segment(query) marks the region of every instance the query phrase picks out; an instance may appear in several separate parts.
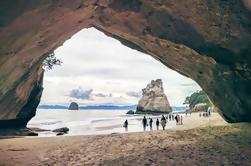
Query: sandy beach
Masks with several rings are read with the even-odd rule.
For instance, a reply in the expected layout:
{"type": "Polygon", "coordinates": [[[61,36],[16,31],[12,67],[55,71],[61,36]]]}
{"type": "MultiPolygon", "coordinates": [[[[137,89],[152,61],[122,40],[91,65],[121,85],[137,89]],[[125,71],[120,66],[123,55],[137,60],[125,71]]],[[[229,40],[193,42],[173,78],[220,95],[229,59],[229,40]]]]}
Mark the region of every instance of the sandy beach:
{"type": "Polygon", "coordinates": [[[168,130],[151,131],[135,133],[115,134],[103,135],[81,136],[64,136],[43,138],[39,137],[25,138],[12,138],[0,140],[0,165],[12,166],[13,165],[60,165],[112,165],[116,166],[121,165],[128,165],[132,166],[137,165],[211,165],[251,165],[251,124],[246,123],[232,124],[226,123],[217,113],[213,113],[210,118],[199,118],[198,113],[194,113],[190,116],[184,117],[184,125],[180,125],[168,130]]]}

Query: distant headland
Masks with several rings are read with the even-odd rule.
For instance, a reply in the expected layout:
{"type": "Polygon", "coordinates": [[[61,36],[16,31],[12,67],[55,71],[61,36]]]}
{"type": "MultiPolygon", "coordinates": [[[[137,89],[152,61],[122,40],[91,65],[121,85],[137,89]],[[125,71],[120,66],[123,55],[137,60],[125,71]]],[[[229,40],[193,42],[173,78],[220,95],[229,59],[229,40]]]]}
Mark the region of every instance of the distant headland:
{"type": "MultiPolygon", "coordinates": [[[[88,110],[92,109],[99,110],[99,109],[104,110],[109,110],[107,109],[116,110],[136,110],[137,105],[89,105],[81,106],[80,104],[79,108],[80,110],[85,109],[90,109],[88,110]]],[[[60,105],[49,105],[43,104],[38,106],[38,109],[68,109],[68,106],[60,105]]]]}

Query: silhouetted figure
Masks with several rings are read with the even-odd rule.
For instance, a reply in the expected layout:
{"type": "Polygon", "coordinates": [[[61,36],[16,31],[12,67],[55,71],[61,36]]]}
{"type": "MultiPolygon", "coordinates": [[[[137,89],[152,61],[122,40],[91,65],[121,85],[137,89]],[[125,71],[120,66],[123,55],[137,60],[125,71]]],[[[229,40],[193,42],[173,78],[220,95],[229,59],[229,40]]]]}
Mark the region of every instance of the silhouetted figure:
{"type": "Polygon", "coordinates": [[[212,115],[211,114],[210,108],[208,111],[208,116],[212,115]]]}
{"type": "Polygon", "coordinates": [[[152,125],[153,121],[151,117],[149,121],[150,129],[151,131],[152,129],[152,125]]]}
{"type": "Polygon", "coordinates": [[[146,130],[147,122],[147,120],[145,116],[144,117],[142,121],[144,132],[146,130]]]}
{"type": "Polygon", "coordinates": [[[180,117],[180,125],[183,125],[183,118],[181,114],[180,117]]]}
{"type": "Polygon", "coordinates": [[[156,127],[158,131],[159,129],[159,123],[160,123],[158,119],[156,121],[156,127]]]}
{"type": "Polygon", "coordinates": [[[161,121],[161,125],[163,129],[164,130],[165,130],[166,122],[166,118],[162,115],[161,121]]]}
{"type": "Polygon", "coordinates": [[[176,125],[178,125],[178,116],[176,114],[175,118],[176,122],[176,125]]]}
{"type": "Polygon", "coordinates": [[[172,116],[172,120],[174,120],[175,119],[173,113],[172,116]]]}
{"type": "Polygon", "coordinates": [[[171,117],[172,118],[170,113],[169,116],[169,121],[171,121],[171,117]]]}
{"type": "Polygon", "coordinates": [[[125,131],[128,131],[128,121],[127,119],[124,123],[123,127],[125,128],[125,131]]]}

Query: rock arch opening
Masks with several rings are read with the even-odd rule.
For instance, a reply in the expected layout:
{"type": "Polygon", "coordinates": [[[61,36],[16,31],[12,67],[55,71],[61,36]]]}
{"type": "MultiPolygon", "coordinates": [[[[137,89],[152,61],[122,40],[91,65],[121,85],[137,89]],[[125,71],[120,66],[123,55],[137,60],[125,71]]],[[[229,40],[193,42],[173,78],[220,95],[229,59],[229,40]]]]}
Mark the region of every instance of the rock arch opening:
{"type": "MultiPolygon", "coordinates": [[[[135,111],[138,103],[142,96],[142,89],[146,87],[152,80],[161,79],[163,84],[163,88],[168,100],[168,108],[165,110],[160,109],[155,111],[165,111],[168,113],[170,105],[174,112],[180,111],[184,111],[190,107],[183,104],[187,96],[201,89],[197,83],[190,79],[168,68],[160,62],[148,55],[127,47],[117,40],[107,36],[103,33],[94,28],[88,28],[80,31],[75,34],[61,46],[54,51],[55,58],[62,60],[62,64],[53,66],[51,71],[46,63],[43,81],[43,91],[39,107],[36,112],[36,116],[29,122],[27,126],[33,128],[40,128],[49,130],[53,130],[57,127],[70,127],[70,134],[79,133],[85,134],[107,132],[105,129],[101,130],[100,128],[107,128],[115,132],[119,132],[124,131],[121,125],[123,118],[117,122],[116,120],[120,115],[126,118],[126,112],[131,109],[135,111]],[[68,111],[70,103],[78,103],[79,111],[68,111]],[[102,118],[108,118],[107,121],[112,118],[109,124],[96,122],[102,118]],[[80,132],[78,128],[83,129],[80,132]],[[114,116],[110,115],[110,111],[114,116]]],[[[141,131],[141,120],[136,120],[144,116],[139,114],[134,120],[132,117],[128,116],[130,124],[130,132],[134,131],[141,131]]],[[[170,123],[169,127],[173,127],[174,123],[170,123]]],[[[161,104],[155,104],[156,109],[161,104]]]]}
{"type": "Polygon", "coordinates": [[[163,80],[164,84],[164,88],[172,105],[174,106],[181,105],[187,96],[196,91],[201,89],[197,83],[188,78],[183,76],[176,72],[168,68],[150,56],[133,49],[128,48],[115,39],[111,38],[94,28],[88,28],[80,31],[74,35],[60,47],[54,51],[56,57],[62,61],[62,66],[56,66],[51,70],[45,70],[43,87],[44,87],[41,104],[64,104],[68,105],[71,100],[84,104],[103,104],[110,103],[119,105],[132,104],[137,104],[138,100],[137,96],[141,95],[141,90],[151,81],[159,78],[163,80]],[[108,97],[115,98],[114,103],[110,100],[99,100],[102,99],[108,99],[108,97]],[[72,91],[80,93],[74,95],[72,91]]]}

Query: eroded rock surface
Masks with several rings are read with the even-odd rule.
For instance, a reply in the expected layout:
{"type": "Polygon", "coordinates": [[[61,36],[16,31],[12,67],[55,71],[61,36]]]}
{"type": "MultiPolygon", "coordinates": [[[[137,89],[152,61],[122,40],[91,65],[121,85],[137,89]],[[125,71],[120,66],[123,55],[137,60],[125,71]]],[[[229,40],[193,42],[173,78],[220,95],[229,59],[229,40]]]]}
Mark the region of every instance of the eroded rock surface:
{"type": "Polygon", "coordinates": [[[143,112],[152,113],[167,113],[171,112],[171,108],[167,98],[164,92],[162,80],[160,79],[156,79],[158,80],[153,80],[145,87],[147,88],[142,89],[142,97],[139,101],[138,103],[136,112],[139,113],[143,112]]]}
{"type": "Polygon", "coordinates": [[[61,45],[74,34],[84,28],[95,27],[110,36],[119,40],[129,47],[145,52],[161,62],[165,65],[194,80],[206,91],[212,102],[219,108],[222,115],[229,122],[251,121],[251,30],[251,23],[250,4],[248,0],[233,0],[229,1],[215,0],[160,0],[156,1],[142,0],[73,0],[69,1],[61,0],[42,0],[38,1],[30,0],[2,0],[0,4],[0,127],[12,126],[16,127],[25,126],[29,119],[35,115],[36,108],[42,91],[42,73],[41,68],[42,60],[54,50],[61,45]]]}

